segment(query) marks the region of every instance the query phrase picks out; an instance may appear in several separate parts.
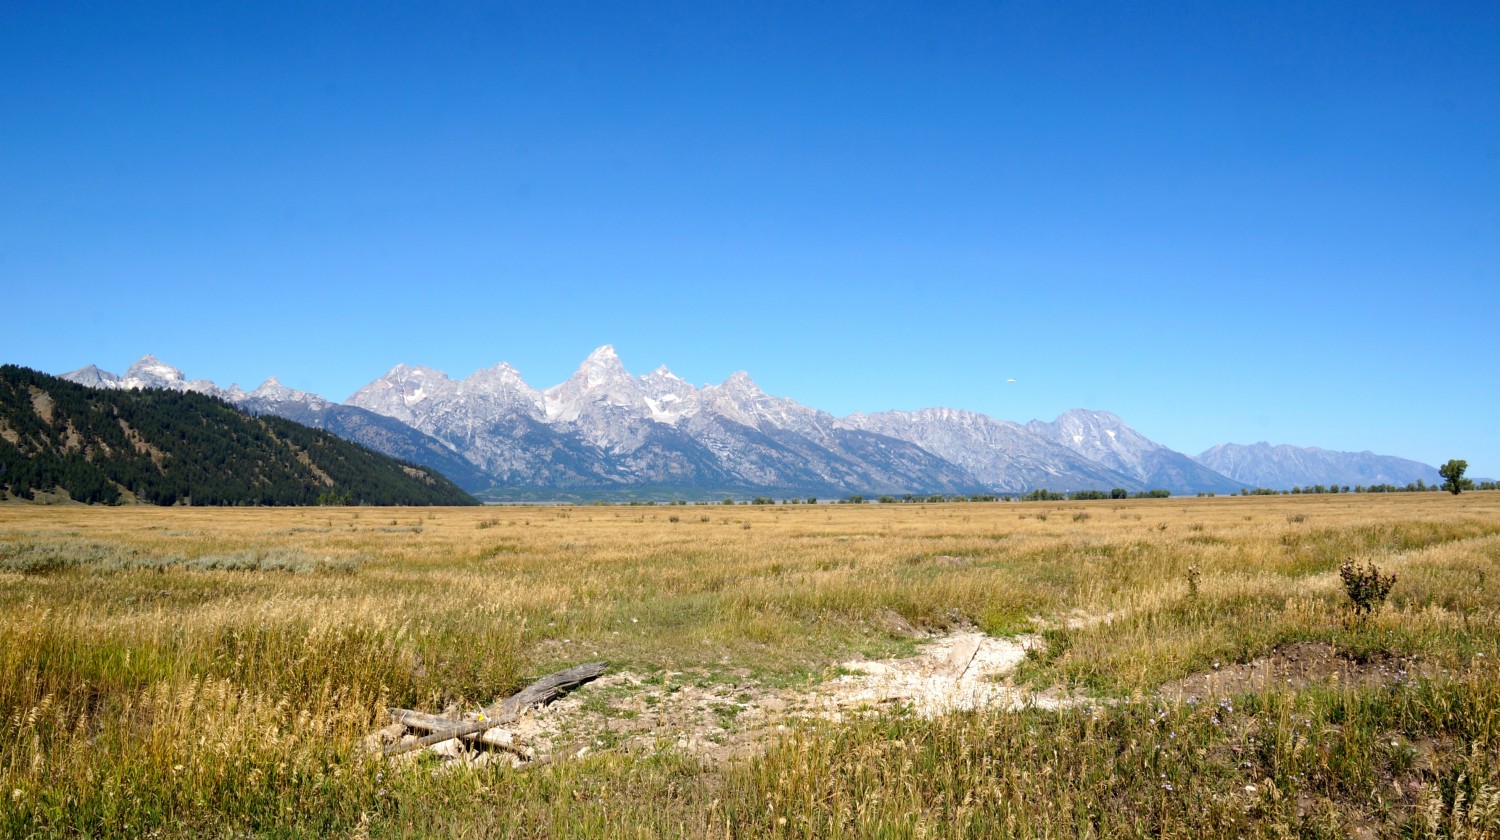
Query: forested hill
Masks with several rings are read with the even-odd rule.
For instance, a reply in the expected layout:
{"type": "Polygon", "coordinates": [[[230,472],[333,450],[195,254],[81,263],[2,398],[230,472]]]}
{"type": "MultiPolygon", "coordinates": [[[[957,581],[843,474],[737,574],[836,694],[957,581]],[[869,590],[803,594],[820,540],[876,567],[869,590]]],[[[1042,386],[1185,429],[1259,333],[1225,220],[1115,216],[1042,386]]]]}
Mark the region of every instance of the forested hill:
{"type": "Polygon", "coordinates": [[[332,502],[383,505],[470,505],[478,502],[435,471],[396,461],[325,432],[272,416],[252,417],[214,397],[188,392],[91,389],[20,366],[0,365],[0,497],[29,499],[63,490],[75,501],[98,503],[142,502],[163,505],[296,505],[332,502]]]}

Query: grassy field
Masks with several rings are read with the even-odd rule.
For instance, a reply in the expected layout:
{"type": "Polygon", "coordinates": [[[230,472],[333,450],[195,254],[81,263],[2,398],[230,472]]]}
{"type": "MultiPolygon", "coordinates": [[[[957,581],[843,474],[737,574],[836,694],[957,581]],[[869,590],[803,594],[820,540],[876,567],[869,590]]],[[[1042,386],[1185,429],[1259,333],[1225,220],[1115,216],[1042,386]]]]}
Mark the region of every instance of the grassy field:
{"type": "MultiPolygon", "coordinates": [[[[0,506],[0,809],[0,835],[689,837],[1500,836],[1500,492],[897,506],[185,509],[0,506]],[[844,660],[911,654],[922,634],[971,626],[993,635],[1036,634],[1041,640],[1014,679],[1086,701],[1061,710],[969,711],[928,719],[894,709],[835,722],[798,717],[731,758],[705,761],[664,732],[653,742],[565,731],[558,759],[540,767],[460,769],[377,758],[360,741],[385,723],[385,708],[477,708],[554,669],[601,657],[639,680],[577,695],[599,718],[624,717],[678,685],[745,698],[772,691],[814,691],[844,660]],[[1334,651],[1345,679],[1243,682],[1223,696],[1188,697],[1162,689],[1313,644],[1334,651]],[[1388,601],[1366,618],[1353,615],[1337,571],[1348,558],[1398,574],[1388,601]],[[1349,679],[1366,668],[1394,679],[1349,679]]],[[[723,704],[728,736],[737,706],[723,704]]]]}

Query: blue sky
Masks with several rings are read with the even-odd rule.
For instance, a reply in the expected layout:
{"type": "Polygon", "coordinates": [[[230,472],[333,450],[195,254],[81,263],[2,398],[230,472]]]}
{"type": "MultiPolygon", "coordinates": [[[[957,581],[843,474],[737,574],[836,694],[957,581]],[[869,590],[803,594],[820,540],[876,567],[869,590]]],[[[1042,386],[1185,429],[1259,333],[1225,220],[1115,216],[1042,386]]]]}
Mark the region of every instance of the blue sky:
{"type": "Polygon", "coordinates": [[[1153,439],[1192,454],[1217,443],[1267,441],[1471,462],[1471,474],[1500,476],[1500,366],[1494,344],[1500,307],[1500,7],[1493,3],[397,4],[21,3],[0,11],[0,359],[58,373],[92,363],[118,372],[148,351],[196,376],[251,386],[270,376],[339,399],[401,361],[463,374],[505,360],[539,388],[562,381],[593,347],[610,342],[637,374],[663,364],[698,384],[745,369],[767,390],[836,413],[944,405],[1023,422],[1078,407],[1112,410],[1153,439]]]}

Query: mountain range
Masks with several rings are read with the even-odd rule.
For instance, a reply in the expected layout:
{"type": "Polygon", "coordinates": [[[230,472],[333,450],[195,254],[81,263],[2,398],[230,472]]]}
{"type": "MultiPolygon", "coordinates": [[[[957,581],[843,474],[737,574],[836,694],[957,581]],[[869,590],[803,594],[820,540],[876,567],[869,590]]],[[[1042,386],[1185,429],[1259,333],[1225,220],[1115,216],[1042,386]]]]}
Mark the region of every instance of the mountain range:
{"type": "Polygon", "coordinates": [[[252,391],[186,378],[181,371],[148,354],[119,376],[90,366],[62,376],[87,387],[114,389],[155,388],[213,395],[252,413],[275,415],[323,429],[386,454],[433,468],[466,490],[491,500],[594,498],[709,498],[717,495],[1020,494],[1033,490],[1166,489],[1175,494],[1234,493],[1245,487],[1368,483],[1437,478],[1434,468],[1387,456],[1285,447],[1221,445],[1193,458],[1150,440],[1109,412],[1074,409],[1049,422],[1016,423],[949,407],[852,415],[841,418],[765,392],[743,371],[716,385],[693,386],[663,367],[642,376],[630,375],[610,345],[592,352],[568,380],[543,390],[532,388],[511,365],[502,363],[458,380],[430,367],[398,365],[340,403],[284,386],[273,377],[252,391]]]}
{"type": "Polygon", "coordinates": [[[1224,444],[1213,447],[1197,457],[1200,463],[1249,486],[1280,490],[1318,485],[1366,486],[1384,484],[1398,487],[1419,481],[1439,485],[1443,480],[1434,467],[1399,457],[1377,455],[1368,451],[1355,453],[1324,450],[1316,447],[1304,448],[1260,442],[1252,445],[1224,444]]]}

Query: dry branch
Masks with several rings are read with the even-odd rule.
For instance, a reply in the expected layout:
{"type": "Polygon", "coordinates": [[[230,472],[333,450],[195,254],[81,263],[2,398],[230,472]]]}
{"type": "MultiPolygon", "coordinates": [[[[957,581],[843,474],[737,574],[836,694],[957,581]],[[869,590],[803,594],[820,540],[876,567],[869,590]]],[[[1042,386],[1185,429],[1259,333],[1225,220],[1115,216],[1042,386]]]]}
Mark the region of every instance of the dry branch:
{"type": "MultiPolygon", "coordinates": [[[[470,721],[460,720],[399,708],[387,709],[393,721],[408,728],[426,733],[445,732],[470,721]]],[[[463,740],[484,745],[509,752],[530,759],[530,753],[516,742],[512,732],[497,728],[465,736],[463,740]]]]}
{"type": "Polygon", "coordinates": [[[457,723],[451,728],[433,733],[406,744],[391,745],[383,751],[388,756],[402,754],[456,738],[475,736],[513,720],[529,708],[549,703],[571,690],[602,675],[608,663],[601,661],[581,665],[548,675],[529,685],[516,694],[502,700],[485,709],[479,720],[457,723]]]}

